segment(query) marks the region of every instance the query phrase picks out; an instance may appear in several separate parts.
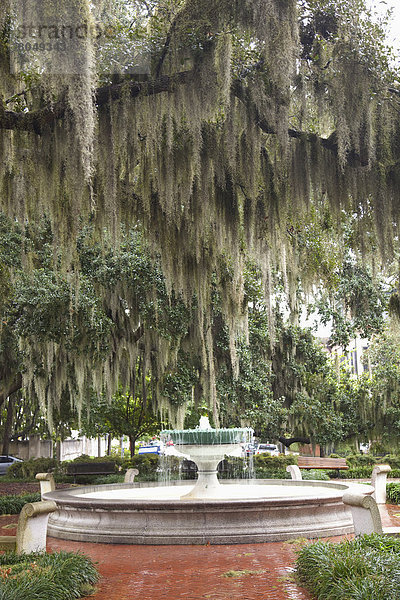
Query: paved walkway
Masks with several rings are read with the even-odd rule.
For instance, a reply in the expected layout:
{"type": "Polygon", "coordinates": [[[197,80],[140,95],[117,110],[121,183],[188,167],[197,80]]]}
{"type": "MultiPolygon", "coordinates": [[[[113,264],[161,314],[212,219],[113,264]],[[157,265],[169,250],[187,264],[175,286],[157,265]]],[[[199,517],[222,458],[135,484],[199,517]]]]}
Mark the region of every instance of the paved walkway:
{"type": "Polygon", "coordinates": [[[296,584],[293,578],[293,568],[295,557],[295,545],[291,543],[270,543],[260,544],[204,546],[197,545],[187,546],[144,546],[110,545],[61,541],[48,538],[48,550],[80,550],[97,562],[102,577],[96,594],[86,600],[271,600],[310,600],[310,596],[296,584]]]}
{"type": "MultiPolygon", "coordinates": [[[[97,592],[86,600],[311,600],[310,595],[296,583],[293,575],[296,552],[296,543],[286,542],[258,544],[206,546],[145,546],[111,545],[71,542],[48,538],[48,548],[52,550],[80,550],[97,562],[101,577],[97,592]]],[[[400,506],[385,505],[380,508],[383,525],[400,525],[400,506]]],[[[336,537],[333,541],[344,539],[336,537]]]]}

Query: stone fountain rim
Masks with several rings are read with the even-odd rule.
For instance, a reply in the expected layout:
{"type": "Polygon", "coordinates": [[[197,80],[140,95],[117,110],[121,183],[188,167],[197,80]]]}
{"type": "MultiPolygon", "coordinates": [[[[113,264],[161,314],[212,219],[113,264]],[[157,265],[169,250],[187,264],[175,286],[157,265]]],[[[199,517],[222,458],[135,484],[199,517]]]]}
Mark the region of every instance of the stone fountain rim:
{"type": "MultiPolygon", "coordinates": [[[[323,505],[339,499],[348,488],[355,488],[365,495],[371,495],[374,490],[372,486],[354,483],[340,483],[315,480],[298,481],[283,479],[265,479],[263,480],[254,480],[254,485],[282,485],[286,487],[299,487],[332,488],[332,494],[328,496],[308,496],[304,498],[296,496],[286,496],[282,498],[271,498],[265,497],[255,498],[193,499],[189,500],[173,499],[111,499],[89,498],[76,497],[76,494],[134,488],[150,488],[165,487],[166,485],[187,486],[188,481],[176,481],[165,484],[158,482],[150,482],[92,485],[66,489],[47,493],[43,495],[43,500],[54,500],[61,510],[64,506],[91,509],[141,510],[145,509],[149,510],[172,509],[180,509],[184,507],[225,509],[242,507],[275,506],[282,506],[307,504],[311,501],[317,501],[323,505]]],[[[239,484],[244,486],[253,484],[244,479],[239,480],[225,480],[221,485],[239,484]]]]}

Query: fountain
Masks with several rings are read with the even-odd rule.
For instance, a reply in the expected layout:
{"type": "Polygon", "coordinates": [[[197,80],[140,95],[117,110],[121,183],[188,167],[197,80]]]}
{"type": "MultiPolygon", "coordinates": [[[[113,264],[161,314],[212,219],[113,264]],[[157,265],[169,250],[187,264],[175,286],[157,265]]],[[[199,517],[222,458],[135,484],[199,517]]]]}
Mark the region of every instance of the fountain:
{"type": "Polygon", "coordinates": [[[198,476],[196,484],[190,492],[180,497],[180,499],[218,498],[225,496],[225,491],[220,484],[217,476],[219,463],[228,455],[241,448],[243,443],[250,443],[253,439],[253,428],[212,429],[207,416],[201,416],[198,428],[185,430],[165,430],[161,432],[160,436],[163,441],[172,441],[179,452],[194,462],[198,469],[198,476]]]}
{"type": "Polygon", "coordinates": [[[267,480],[237,480],[218,482],[217,468],[221,459],[252,439],[252,430],[247,428],[227,429],[212,429],[204,416],[196,429],[163,431],[161,436],[165,441],[172,440],[179,452],[193,460],[198,465],[198,478],[195,484],[182,481],[95,485],[44,493],[44,499],[56,501],[58,510],[49,517],[48,535],[62,539],[106,543],[145,544],[217,544],[250,543],[285,540],[301,537],[312,538],[347,534],[354,532],[351,511],[342,501],[343,493],[350,488],[354,493],[373,494],[373,487],[360,484],[336,483],[323,481],[267,480]]]}

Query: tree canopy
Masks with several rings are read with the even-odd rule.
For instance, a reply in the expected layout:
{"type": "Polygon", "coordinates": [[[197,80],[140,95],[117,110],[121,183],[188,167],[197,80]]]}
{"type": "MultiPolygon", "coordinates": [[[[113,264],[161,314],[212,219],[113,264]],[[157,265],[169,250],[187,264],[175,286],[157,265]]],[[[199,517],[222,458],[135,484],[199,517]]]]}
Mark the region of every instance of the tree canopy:
{"type": "MultiPolygon", "coordinates": [[[[240,338],[248,336],[249,316],[244,272],[251,259],[261,275],[268,326],[273,331],[274,277],[278,273],[292,310],[296,314],[299,285],[305,291],[321,279],[320,260],[309,260],[316,248],[307,248],[305,228],[315,207],[329,219],[331,229],[341,230],[344,212],[352,218],[353,245],[382,259],[394,254],[399,212],[399,86],[391,55],[384,43],[384,22],[374,22],[362,0],[115,0],[21,0],[3,0],[0,21],[0,208],[7,222],[0,246],[8,257],[0,265],[1,302],[14,317],[0,326],[5,367],[23,358],[23,366],[3,375],[0,394],[7,395],[15,384],[15,373],[48,410],[68,389],[79,406],[91,388],[109,393],[132,383],[139,354],[160,383],[166,369],[178,372],[186,355],[196,357],[196,394],[208,402],[219,424],[213,303],[216,295],[226,331],[232,374],[239,375],[240,338]],[[141,254],[124,252],[132,231],[145,249],[141,254]]],[[[169,401],[168,385],[152,398],[182,420],[183,410],[169,401]]],[[[182,372],[186,387],[193,388],[191,367],[182,372]]]]}

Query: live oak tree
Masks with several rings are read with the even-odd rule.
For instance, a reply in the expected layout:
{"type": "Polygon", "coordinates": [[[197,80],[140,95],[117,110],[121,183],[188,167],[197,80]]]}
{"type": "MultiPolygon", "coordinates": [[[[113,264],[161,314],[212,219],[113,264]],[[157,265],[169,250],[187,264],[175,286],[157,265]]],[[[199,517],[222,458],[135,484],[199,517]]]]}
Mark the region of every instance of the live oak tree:
{"type": "MultiPolygon", "coordinates": [[[[215,0],[97,0],[55,0],[11,2],[2,0],[0,58],[0,209],[21,228],[32,227],[46,215],[51,228],[52,276],[36,273],[31,287],[46,300],[48,288],[60,304],[60,313],[73,315],[60,343],[41,335],[25,351],[24,368],[20,370],[23,386],[49,410],[65,388],[77,389],[76,402],[80,406],[91,388],[110,394],[120,386],[128,387],[139,355],[160,374],[178,364],[179,344],[172,338],[153,335],[150,327],[142,334],[137,300],[124,293],[119,281],[96,290],[111,312],[104,321],[98,321],[97,299],[91,303],[92,289],[78,254],[81,226],[90,226],[101,253],[107,254],[109,245],[117,249],[124,227],[137,227],[154,257],[159,258],[168,296],[183,303],[194,314],[182,351],[198,357],[197,395],[205,398],[219,424],[219,404],[211,306],[215,285],[220,297],[221,313],[227,328],[232,373],[238,374],[238,337],[247,333],[248,309],[244,300],[244,266],[250,257],[260,268],[270,328],[273,332],[272,270],[282,271],[292,310],[296,313],[296,292],[300,281],[307,290],[318,275],[318,269],[304,269],[291,232],[316,200],[323,203],[336,224],[345,210],[355,216],[362,240],[371,232],[376,240],[376,250],[383,259],[392,253],[399,212],[399,154],[398,83],[383,42],[383,28],[371,22],[363,0],[215,0]],[[42,50],[30,57],[29,46],[15,44],[21,14],[37,37],[68,31],[70,43],[66,52],[42,50]],[[109,326],[108,318],[123,329],[125,342],[103,348],[100,328],[109,326]],[[81,312],[91,332],[87,338],[75,340],[74,317],[81,312]],[[95,24],[109,27],[113,36],[70,34],[80,26],[99,32],[95,24]],[[81,347],[79,353],[67,344],[71,339],[81,347]],[[98,356],[82,351],[85,342],[98,356]],[[137,68],[138,54],[146,68],[137,68]],[[36,368],[40,356],[43,369],[36,368]]],[[[182,422],[183,414],[159,393],[153,399],[170,412],[171,418],[182,422]]],[[[0,285],[5,292],[15,284],[13,267],[1,271],[0,285]]],[[[21,259],[28,278],[32,277],[24,248],[21,259]]],[[[6,347],[14,361],[15,346],[6,347]]],[[[154,300],[154,317],[157,321],[157,304],[154,300]]]]}

